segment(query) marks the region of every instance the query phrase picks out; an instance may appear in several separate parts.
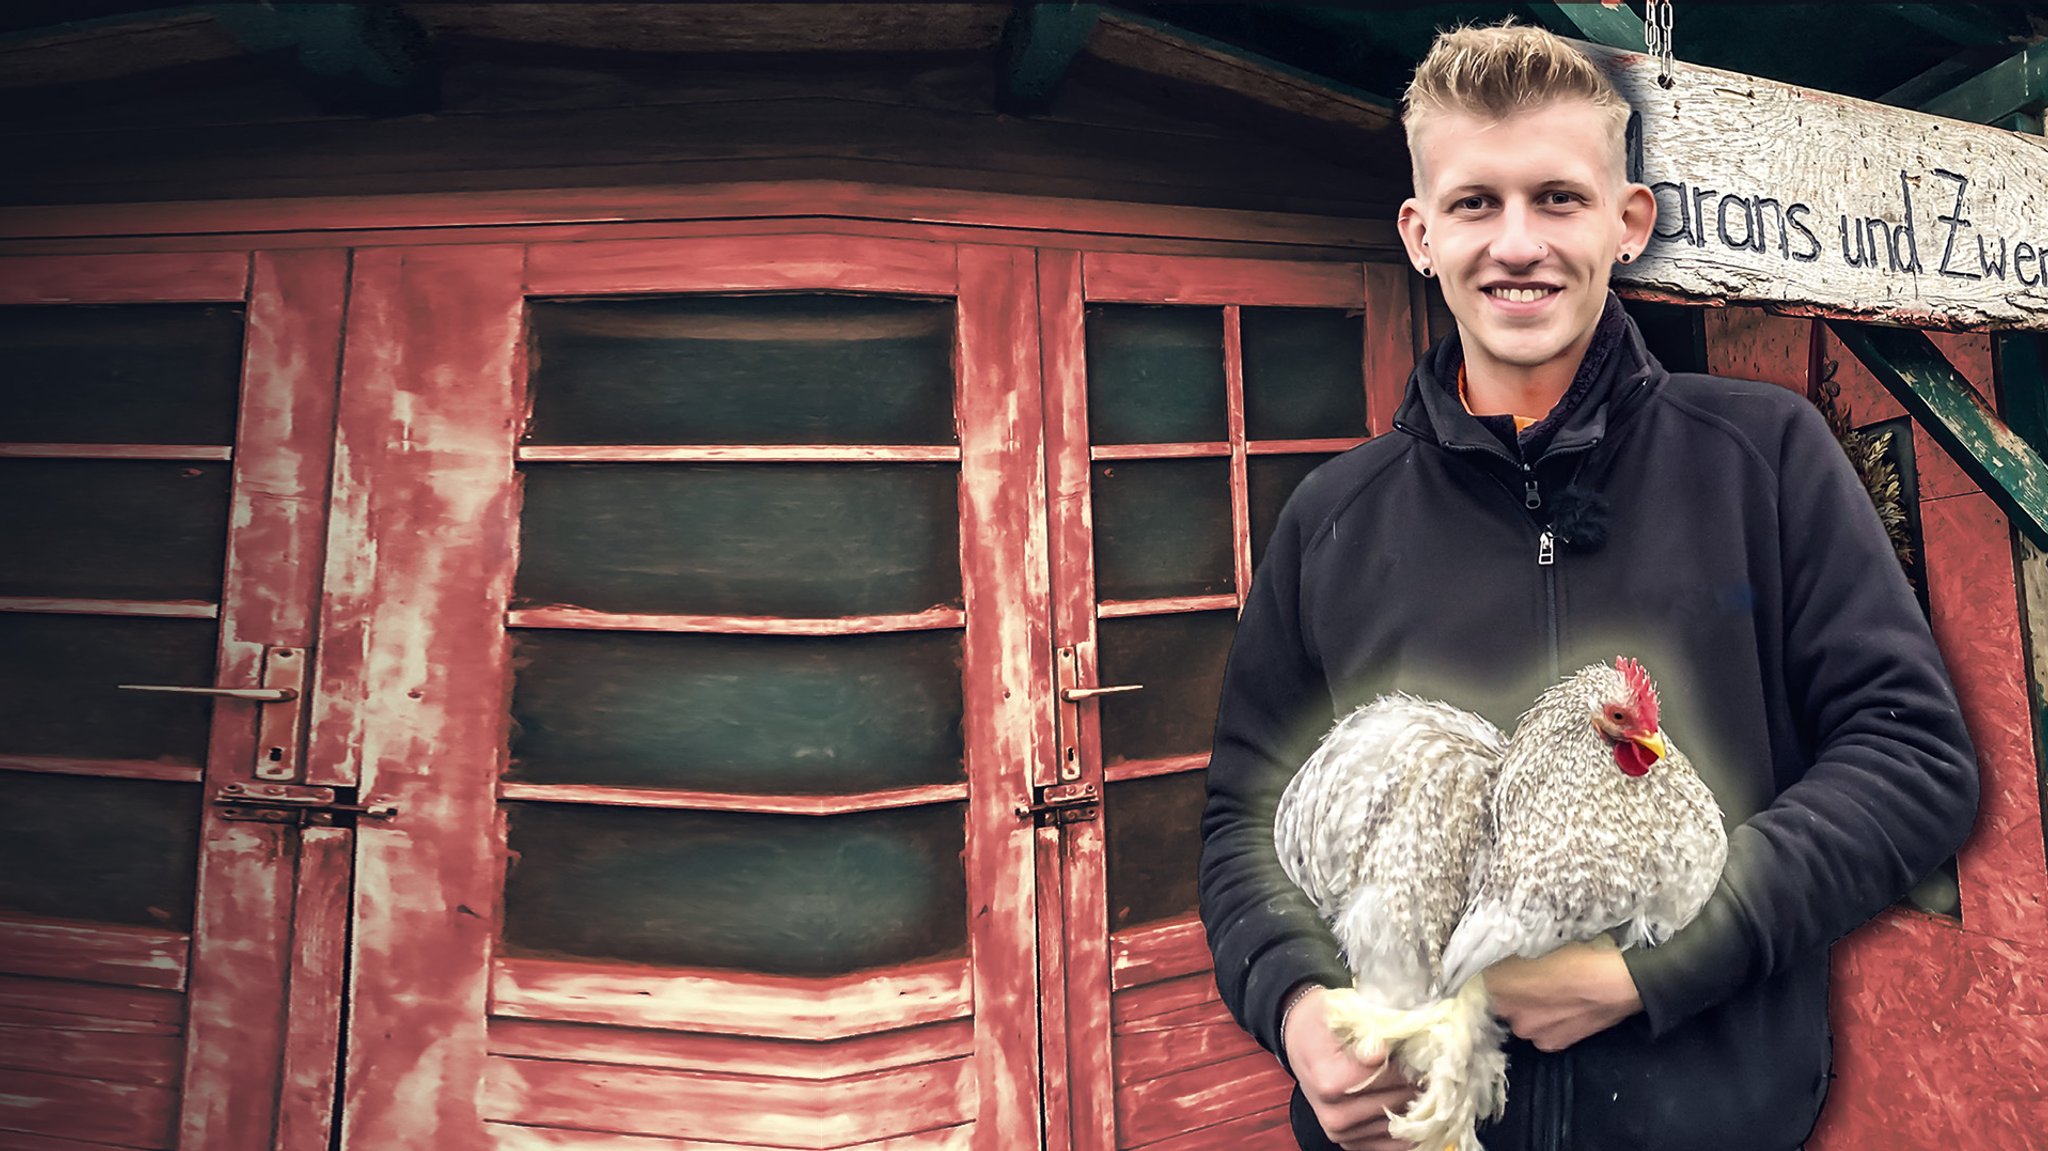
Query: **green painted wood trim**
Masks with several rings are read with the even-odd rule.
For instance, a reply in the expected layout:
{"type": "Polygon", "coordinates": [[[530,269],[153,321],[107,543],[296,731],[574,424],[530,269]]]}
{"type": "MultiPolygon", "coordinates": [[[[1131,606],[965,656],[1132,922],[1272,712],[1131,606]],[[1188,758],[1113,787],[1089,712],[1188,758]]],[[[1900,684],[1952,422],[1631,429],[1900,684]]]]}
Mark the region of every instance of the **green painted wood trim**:
{"type": "Polygon", "coordinates": [[[2001,508],[2032,542],[2048,548],[2048,465],[2038,451],[1983,404],[1967,382],[1926,335],[1918,330],[1879,327],[1829,319],[1828,326],[1954,460],[2001,508]]]}
{"type": "Polygon", "coordinates": [[[1892,12],[1919,30],[1964,45],[2002,43],[2011,35],[2027,31],[2026,18],[2023,12],[2015,16],[1989,11],[1984,5],[1956,3],[1912,3],[1886,5],[1892,12]]]}
{"type": "Polygon", "coordinates": [[[1000,63],[995,100],[998,109],[1014,114],[1028,114],[1046,111],[1072,62],[1084,51],[1100,14],[1100,5],[1076,3],[1036,3],[1017,6],[1004,27],[999,55],[1000,63]]]}
{"type": "Polygon", "coordinates": [[[1644,52],[1647,48],[1641,14],[1625,6],[1610,8],[1591,0],[1560,2],[1556,0],[1528,0],[1527,5],[1533,16],[1554,33],[1578,38],[1625,51],[1644,52]]]}
{"type": "Polygon", "coordinates": [[[2048,48],[2037,46],[2024,48],[1968,80],[1920,104],[1922,111],[1976,123],[1989,123],[2014,112],[2024,110],[2048,100],[2048,48]]]}
{"type": "Polygon", "coordinates": [[[2037,452],[2048,458],[2048,335],[2031,332],[1996,333],[1993,338],[1994,377],[1997,383],[2000,412],[2009,428],[2037,452]]]}

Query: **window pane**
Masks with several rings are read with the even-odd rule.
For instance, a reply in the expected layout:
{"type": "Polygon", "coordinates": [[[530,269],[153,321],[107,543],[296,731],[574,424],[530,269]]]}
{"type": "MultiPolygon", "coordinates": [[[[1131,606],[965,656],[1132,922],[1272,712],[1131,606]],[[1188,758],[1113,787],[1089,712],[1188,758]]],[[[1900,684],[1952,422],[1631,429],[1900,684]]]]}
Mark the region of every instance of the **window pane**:
{"type": "Polygon", "coordinates": [[[1363,315],[1324,309],[1245,307],[1240,312],[1244,376],[1246,431],[1250,439],[1364,437],[1363,315]]]}
{"type": "Polygon", "coordinates": [[[159,619],[0,613],[0,752],[23,755],[176,761],[195,765],[204,762],[212,704],[205,698],[118,690],[121,683],[205,686],[214,683],[216,624],[211,620],[159,619]]]}
{"type": "Polygon", "coordinates": [[[1143,684],[1145,690],[1101,697],[1102,755],[1106,764],[1207,752],[1211,746],[1224,664],[1235,628],[1235,612],[1215,611],[1098,620],[1098,673],[1101,684],[1143,684]]]}
{"type": "Polygon", "coordinates": [[[0,908],[32,915],[191,931],[193,922],[201,794],[200,785],[0,771],[0,908]]]}
{"type": "Polygon", "coordinates": [[[1251,535],[1251,554],[1255,567],[1262,559],[1265,545],[1274,530],[1287,498],[1309,473],[1332,457],[1321,454],[1253,456],[1247,458],[1249,521],[1251,535]]]}
{"type": "Polygon", "coordinates": [[[504,940],[509,952],[809,976],[828,975],[965,953],[964,803],[824,817],[790,816],[507,803],[511,865],[505,891],[504,940]]]}
{"type": "Polygon", "coordinates": [[[1221,309],[1119,304],[1088,305],[1085,316],[1090,441],[1097,444],[1221,441],[1228,438],[1221,309]]]}
{"type": "Polygon", "coordinates": [[[1228,462],[1221,458],[1101,462],[1092,467],[1092,498],[1097,597],[1103,601],[1230,593],[1235,590],[1232,552],[1228,462]]]}
{"type": "Polygon", "coordinates": [[[1204,772],[1195,771],[1108,783],[1104,805],[1108,905],[1111,931],[1194,913],[1197,907],[1197,877],[1200,847],[1200,820],[1206,797],[1204,772]]]}
{"type": "Polygon", "coordinates": [[[109,306],[0,307],[0,441],[23,442],[229,445],[233,443],[243,337],[242,308],[223,304],[149,304],[109,306]]]}
{"type": "Polygon", "coordinates": [[[904,444],[953,442],[953,307],[949,301],[836,295],[770,295],[745,297],[710,296],[547,302],[533,304],[533,413],[529,442],[553,444],[904,444]]]}
{"type": "Polygon", "coordinates": [[[525,499],[517,593],[523,603],[561,603],[608,611],[819,617],[915,612],[961,602],[956,465],[554,464],[523,469],[525,499]]]}
{"type": "Polygon", "coordinates": [[[670,788],[761,794],[853,792],[958,781],[964,778],[960,632],[944,631],[821,638],[529,631],[517,635],[512,778],[524,781],[670,788]]]}
{"type": "Polygon", "coordinates": [[[0,459],[0,595],[212,601],[218,598],[225,558],[230,464],[140,460],[0,459]]]}

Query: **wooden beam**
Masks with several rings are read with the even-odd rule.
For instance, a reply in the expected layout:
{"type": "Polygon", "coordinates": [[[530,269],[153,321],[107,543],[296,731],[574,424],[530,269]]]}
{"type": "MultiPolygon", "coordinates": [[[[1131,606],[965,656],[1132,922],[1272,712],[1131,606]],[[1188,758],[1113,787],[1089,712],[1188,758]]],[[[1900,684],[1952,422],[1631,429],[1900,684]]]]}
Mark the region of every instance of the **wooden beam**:
{"type": "Polygon", "coordinates": [[[392,115],[429,111],[439,104],[439,73],[427,31],[394,3],[356,4],[335,3],[221,4],[206,5],[205,10],[251,52],[292,52],[297,82],[326,109],[342,112],[392,115]]]}
{"type": "Polygon", "coordinates": [[[1828,319],[1830,329],[1935,440],[2037,546],[2048,547],[2048,466],[2041,453],[1991,411],[1927,336],[1918,330],[1870,326],[1828,319]]]}
{"type": "Polygon", "coordinates": [[[1528,0],[1527,6],[1535,17],[1552,32],[1627,51],[1642,52],[1647,50],[1642,16],[1622,3],[1607,4],[1585,0],[1528,0]]]}
{"type": "Polygon", "coordinates": [[[1888,5],[1896,15],[1919,30],[1959,44],[2004,43],[2012,34],[2025,30],[2026,23],[2024,15],[2017,16],[2018,28],[2010,27],[1987,10],[1985,5],[1949,3],[1908,3],[1888,5]]]}
{"type": "Polygon", "coordinates": [[[1090,53],[1108,62],[1173,79],[1211,85],[1273,107],[1369,131],[1388,128],[1398,123],[1397,101],[1176,26],[1131,12],[1115,9],[1102,13],[1099,32],[1089,44],[1090,53]]]}
{"type": "Polygon", "coordinates": [[[2012,113],[2041,105],[2048,97],[2048,48],[2033,46],[2022,49],[1977,75],[1922,103],[1921,110],[1929,113],[1977,123],[1988,123],[2012,113]]]}
{"type": "Polygon", "coordinates": [[[1017,6],[1005,26],[1000,47],[995,105],[1003,112],[1022,115],[1040,113],[1049,108],[1059,85],[1074,60],[1081,54],[1094,30],[1100,11],[1099,5],[1087,3],[1034,3],[1017,6]]]}

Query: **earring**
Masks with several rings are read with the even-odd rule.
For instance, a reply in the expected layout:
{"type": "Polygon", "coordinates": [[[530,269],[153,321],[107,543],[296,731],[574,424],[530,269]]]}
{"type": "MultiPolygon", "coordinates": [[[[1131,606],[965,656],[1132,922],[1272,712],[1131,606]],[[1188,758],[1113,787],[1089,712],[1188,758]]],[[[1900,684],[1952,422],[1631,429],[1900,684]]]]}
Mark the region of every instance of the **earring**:
{"type": "Polygon", "coordinates": [[[1624,250],[1618,255],[1619,262],[1626,264],[1631,262],[1635,258],[1633,254],[1624,250]]]}
{"type": "Polygon", "coordinates": [[[1435,274],[1433,267],[1425,264],[1418,269],[1421,275],[1425,278],[1434,278],[1435,274]]]}

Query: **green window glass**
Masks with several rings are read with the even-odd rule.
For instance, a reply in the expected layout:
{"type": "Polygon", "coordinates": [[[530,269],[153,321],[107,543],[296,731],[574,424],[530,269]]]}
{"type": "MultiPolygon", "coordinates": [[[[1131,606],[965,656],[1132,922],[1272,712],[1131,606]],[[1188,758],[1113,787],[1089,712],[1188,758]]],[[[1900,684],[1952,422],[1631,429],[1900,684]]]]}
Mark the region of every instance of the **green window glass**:
{"type": "Polygon", "coordinates": [[[543,444],[935,444],[954,442],[953,394],[954,309],[950,301],[875,296],[807,295],[703,296],[536,302],[531,309],[533,411],[528,442],[543,444]]]}
{"type": "Polygon", "coordinates": [[[1092,490],[1096,592],[1100,600],[1126,600],[1231,593],[1235,591],[1228,462],[1220,458],[1097,462],[1092,468],[1092,490]]]}
{"type": "Polygon", "coordinates": [[[509,953],[818,977],[966,953],[968,907],[964,871],[964,804],[946,804],[835,816],[754,815],[508,802],[508,835],[512,860],[504,894],[503,940],[509,953]]]}
{"type": "Polygon", "coordinates": [[[1142,691],[1101,697],[1101,751],[1105,764],[1208,752],[1211,745],[1224,665],[1235,628],[1234,611],[1207,611],[1142,617],[1109,618],[1098,621],[1098,658],[1100,682],[1107,684],[1143,684],[1142,691]]]}
{"type": "Polygon", "coordinates": [[[959,562],[958,467],[950,464],[536,464],[522,469],[525,493],[516,599],[525,604],[569,604],[606,611],[719,615],[830,617],[917,612],[962,602],[959,562]]]}
{"type": "Polygon", "coordinates": [[[0,754],[170,761],[198,765],[205,758],[212,704],[205,698],[119,690],[121,683],[200,685],[214,683],[216,623],[206,620],[0,613],[0,754]]]}
{"type": "Polygon", "coordinates": [[[1207,793],[1202,772],[1177,773],[1108,783],[1105,794],[1106,882],[1110,927],[1113,931],[1194,913],[1197,908],[1197,879],[1200,849],[1200,821],[1207,793]]]}
{"type": "Polygon", "coordinates": [[[229,464],[146,460],[0,459],[0,595],[214,601],[224,569],[231,474],[229,464]]]}
{"type": "Polygon", "coordinates": [[[32,915],[188,931],[192,929],[198,851],[201,790],[198,784],[0,771],[0,909],[32,915]]]}
{"type": "Polygon", "coordinates": [[[1308,474],[1332,457],[1327,455],[1292,454],[1286,455],[1247,457],[1247,474],[1251,554],[1254,566],[1260,562],[1287,499],[1308,474]]]}
{"type": "Polygon", "coordinates": [[[1084,319],[1088,382],[1089,438],[1095,444],[1214,442],[1228,438],[1221,309],[1121,304],[1089,304],[1084,319]]]}
{"type": "Polygon", "coordinates": [[[960,781],[964,777],[961,729],[960,633],[955,630],[815,638],[533,630],[516,634],[511,778],[519,781],[671,788],[753,794],[845,793],[960,781]]]}
{"type": "Polygon", "coordinates": [[[0,442],[227,445],[234,443],[244,317],[240,307],[221,304],[145,304],[105,306],[68,305],[0,308],[0,442]]]}
{"type": "Polygon", "coordinates": [[[1253,440],[1363,437],[1366,433],[1364,402],[1364,335],[1362,314],[1326,309],[1246,307],[1240,313],[1247,437],[1253,440]]]}

